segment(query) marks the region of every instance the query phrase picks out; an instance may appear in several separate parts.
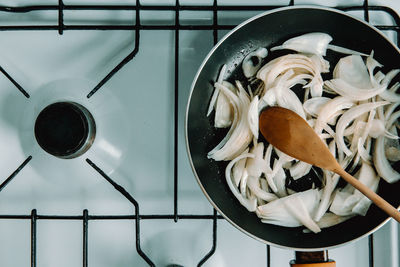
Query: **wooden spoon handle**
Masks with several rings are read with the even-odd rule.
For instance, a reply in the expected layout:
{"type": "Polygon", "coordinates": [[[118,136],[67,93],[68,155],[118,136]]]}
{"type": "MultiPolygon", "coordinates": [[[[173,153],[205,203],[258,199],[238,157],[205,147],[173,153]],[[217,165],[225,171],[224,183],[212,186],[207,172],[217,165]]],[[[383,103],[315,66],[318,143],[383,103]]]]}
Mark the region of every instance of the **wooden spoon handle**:
{"type": "Polygon", "coordinates": [[[354,187],[357,189],[367,197],[390,216],[400,223],[400,212],[385,200],[374,192],[369,188],[362,183],[344,170],[342,169],[335,169],[334,172],[335,172],[342,177],[349,183],[354,187]]]}

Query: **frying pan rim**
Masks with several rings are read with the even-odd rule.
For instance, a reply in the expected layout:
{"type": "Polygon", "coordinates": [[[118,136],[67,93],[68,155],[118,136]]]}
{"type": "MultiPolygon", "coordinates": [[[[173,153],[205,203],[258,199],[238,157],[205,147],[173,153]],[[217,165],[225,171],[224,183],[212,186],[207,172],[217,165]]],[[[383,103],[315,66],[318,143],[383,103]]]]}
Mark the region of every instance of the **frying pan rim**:
{"type": "MultiPolygon", "coordinates": [[[[189,145],[188,132],[188,115],[193,92],[198,79],[204,67],[219,46],[235,32],[244,26],[261,17],[278,12],[295,9],[312,9],[323,10],[338,13],[360,22],[375,31],[388,42],[400,54],[400,50],[393,42],[374,26],[366,22],[343,11],[333,8],[321,6],[305,5],[298,5],[294,6],[290,6],[273,9],[254,16],[241,23],[225,35],[221,39],[209,52],[199,67],[197,72],[192,82],[187,104],[184,124],[186,148],[191,168],[198,183],[203,193],[212,205],[229,223],[242,232],[251,237],[265,244],[284,249],[303,251],[314,251],[332,249],[340,247],[357,241],[373,233],[385,225],[391,218],[389,217],[383,221],[377,226],[366,233],[349,241],[335,245],[326,247],[306,248],[286,246],[271,242],[263,239],[250,233],[232,221],[228,216],[223,213],[208,194],[201,182],[197,174],[195,167],[193,163],[189,145]]],[[[400,206],[396,209],[400,210],[400,206]]]]}

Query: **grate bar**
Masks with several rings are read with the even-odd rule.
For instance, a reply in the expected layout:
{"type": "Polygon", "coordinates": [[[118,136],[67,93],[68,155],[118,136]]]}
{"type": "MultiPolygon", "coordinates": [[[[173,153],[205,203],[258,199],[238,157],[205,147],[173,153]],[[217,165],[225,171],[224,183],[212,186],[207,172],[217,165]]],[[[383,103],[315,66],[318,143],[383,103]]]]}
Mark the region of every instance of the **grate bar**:
{"type": "Polygon", "coordinates": [[[139,209],[139,205],[135,199],[121,186],[114,181],[101,169],[96,165],[89,159],[86,159],[87,163],[92,167],[107,181],[119,192],[130,202],[134,205],[135,211],[135,223],[136,229],[135,233],[136,241],[136,249],[139,255],[151,266],[155,266],[153,262],[150,259],[142,250],[140,246],[140,224],[139,209]]]}
{"type": "Polygon", "coordinates": [[[212,239],[212,247],[208,253],[202,258],[197,266],[201,266],[214,254],[216,250],[217,240],[217,212],[214,208],[213,220],[213,224],[212,239]]]}
{"type": "Polygon", "coordinates": [[[63,14],[64,5],[63,0],[59,0],[58,9],[58,28],[59,26],[58,32],[61,36],[63,34],[64,26],[64,12],[63,14]]]}
{"type": "Polygon", "coordinates": [[[216,45],[218,41],[218,31],[219,27],[218,22],[218,9],[217,0],[214,0],[213,3],[213,41],[214,45],[216,45]]]}
{"type": "Polygon", "coordinates": [[[178,106],[179,100],[179,42],[179,0],[176,0],[175,23],[176,30],[175,31],[175,50],[174,61],[175,59],[174,66],[174,167],[173,165],[174,173],[174,221],[177,222],[178,220],[178,122],[179,104],[178,106]]]}
{"type": "Polygon", "coordinates": [[[12,82],[19,91],[27,98],[31,97],[30,96],[27,92],[28,91],[24,90],[22,86],[18,83],[5,71],[3,67],[0,66],[0,72],[1,72],[6,76],[8,80],[12,82]]]}
{"type": "MultiPolygon", "coordinates": [[[[64,25],[63,29],[64,31],[75,30],[105,30],[119,30],[123,31],[142,30],[213,30],[215,25],[181,25],[177,26],[173,25],[64,25]]],[[[59,25],[20,25],[16,26],[10,25],[0,25],[0,31],[38,31],[49,30],[47,31],[55,30],[59,30],[59,25]]],[[[223,30],[227,30],[232,29],[238,25],[218,25],[217,28],[223,30]]]]}
{"type": "MultiPolygon", "coordinates": [[[[172,11],[176,10],[176,5],[64,5],[63,8],[65,10],[73,10],[77,11],[92,10],[99,10],[130,11],[135,11],[139,9],[149,11],[172,11]]],[[[0,11],[14,13],[25,13],[33,11],[45,11],[58,10],[60,6],[56,5],[33,5],[31,6],[24,6],[16,7],[4,6],[0,6],[0,11]]],[[[224,11],[249,11],[268,10],[281,7],[285,7],[287,5],[219,5],[217,10],[224,11]]],[[[215,5],[208,5],[204,6],[196,5],[179,5],[179,10],[186,11],[212,11],[215,5]]]]}
{"type": "Polygon", "coordinates": [[[368,0],[364,0],[363,8],[364,10],[364,20],[367,22],[369,22],[369,15],[368,0]]]}
{"type": "Polygon", "coordinates": [[[36,209],[33,209],[30,216],[31,220],[31,267],[36,267],[36,261],[37,261],[36,257],[37,255],[36,251],[36,247],[37,239],[36,241],[37,232],[36,221],[37,217],[37,213],[36,209]]]}
{"type": "MultiPolygon", "coordinates": [[[[139,31],[137,28],[135,31],[135,38],[133,51],[129,54],[116,66],[106,75],[106,77],[101,80],[90,92],[87,96],[87,98],[89,98],[93,96],[93,94],[97,92],[107,81],[113,77],[115,73],[116,73],[124,66],[135,57],[139,50],[139,37],[140,39],[139,31]]],[[[140,26],[140,13],[138,8],[136,11],[136,26],[140,26]]],[[[139,8],[140,5],[139,0],[136,0],[136,4],[139,8]]]]}
{"type": "MultiPolygon", "coordinates": [[[[114,30],[128,31],[135,30],[216,30],[214,29],[223,30],[230,30],[236,27],[236,25],[224,25],[220,24],[216,26],[212,25],[181,25],[177,26],[173,25],[64,25],[63,31],[76,30],[86,30],[90,31],[103,30],[103,31],[114,30]]],[[[59,30],[59,25],[43,25],[27,26],[22,25],[20,26],[0,26],[0,31],[26,31],[59,30]]],[[[387,30],[400,31],[400,25],[373,25],[377,28],[381,30],[387,30]]],[[[12,81],[23,94],[29,99],[29,94],[27,94],[25,90],[23,90],[21,86],[17,85],[15,81],[12,81]]],[[[133,55],[129,55],[126,57],[130,59],[124,64],[124,65],[132,59],[138,51],[134,51],[133,55]]],[[[0,71],[7,76],[3,71],[0,66],[0,71]]],[[[124,66],[120,66],[118,70],[124,66]]],[[[9,76],[6,78],[10,78],[9,76]]]]}
{"type": "Polygon", "coordinates": [[[373,234],[370,234],[368,237],[368,243],[369,259],[369,267],[374,267],[374,253],[373,238],[373,234]]]}
{"type": "Polygon", "coordinates": [[[32,156],[29,156],[13,173],[2,183],[0,185],[0,191],[2,191],[7,184],[14,178],[15,178],[18,173],[27,165],[32,158],[32,156]]]}
{"type": "Polygon", "coordinates": [[[83,267],[87,267],[88,265],[88,217],[89,217],[87,208],[83,212],[83,256],[83,267]]]}
{"type": "MultiPolygon", "coordinates": [[[[36,215],[36,220],[85,220],[85,217],[81,215],[36,215]]],[[[87,219],[90,220],[135,220],[137,217],[134,215],[88,215],[87,219]]],[[[200,215],[182,214],[178,214],[178,219],[189,220],[206,220],[213,219],[215,215],[200,215]]],[[[148,220],[158,219],[159,220],[170,220],[175,218],[174,214],[169,214],[164,215],[156,214],[151,214],[147,215],[139,215],[139,219],[148,220]]],[[[31,219],[31,215],[0,215],[0,220],[27,219],[31,219]]],[[[225,219],[221,215],[217,215],[217,219],[225,219]]]]}

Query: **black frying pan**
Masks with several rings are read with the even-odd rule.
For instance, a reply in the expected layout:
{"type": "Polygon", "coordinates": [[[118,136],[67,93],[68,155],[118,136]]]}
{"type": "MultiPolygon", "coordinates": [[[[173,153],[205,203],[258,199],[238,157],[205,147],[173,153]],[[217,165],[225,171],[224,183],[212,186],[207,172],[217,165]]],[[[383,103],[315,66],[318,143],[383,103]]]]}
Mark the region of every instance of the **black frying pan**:
{"type": "MultiPolygon", "coordinates": [[[[359,216],[340,224],[323,230],[317,234],[303,232],[301,227],[295,228],[283,227],[261,223],[258,217],[254,214],[249,212],[238,202],[230,191],[225,181],[224,172],[227,162],[217,162],[207,158],[207,153],[221,140],[226,132],[213,128],[213,116],[206,117],[206,113],[213,90],[213,83],[216,79],[222,65],[227,63],[230,76],[228,80],[242,79],[241,74],[240,62],[247,53],[259,47],[273,47],[292,37],[311,32],[324,32],[330,34],[333,38],[332,44],[341,46],[369,54],[371,50],[375,50],[375,58],[385,66],[383,72],[400,67],[400,50],[375,28],[338,10],[318,7],[288,7],[267,12],[248,20],[237,27],[223,38],[208,55],[201,66],[193,83],[187,108],[186,121],[186,137],[188,153],[195,175],[202,190],[214,207],[230,222],[239,229],[256,239],[272,245],[300,250],[316,250],[334,247],[365,236],[376,230],[388,220],[388,216],[376,207],[372,205],[365,217],[359,216]]],[[[396,208],[400,206],[400,182],[391,185],[381,181],[378,193],[396,208]]],[[[343,56],[333,53],[327,53],[327,59],[332,62],[343,56]]]]}

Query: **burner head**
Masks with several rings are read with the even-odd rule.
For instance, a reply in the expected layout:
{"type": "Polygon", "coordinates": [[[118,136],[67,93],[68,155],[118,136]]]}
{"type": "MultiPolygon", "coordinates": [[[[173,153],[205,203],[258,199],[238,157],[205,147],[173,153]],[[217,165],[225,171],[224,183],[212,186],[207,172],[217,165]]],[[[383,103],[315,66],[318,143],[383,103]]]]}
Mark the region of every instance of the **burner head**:
{"type": "Polygon", "coordinates": [[[94,119],[88,110],[81,105],[74,102],[58,102],[50,105],[43,109],[39,114],[36,120],[34,130],[36,139],[41,148],[51,154],[60,158],[69,159],[80,156],[88,150],[94,141],[96,130],[94,119]]]}

